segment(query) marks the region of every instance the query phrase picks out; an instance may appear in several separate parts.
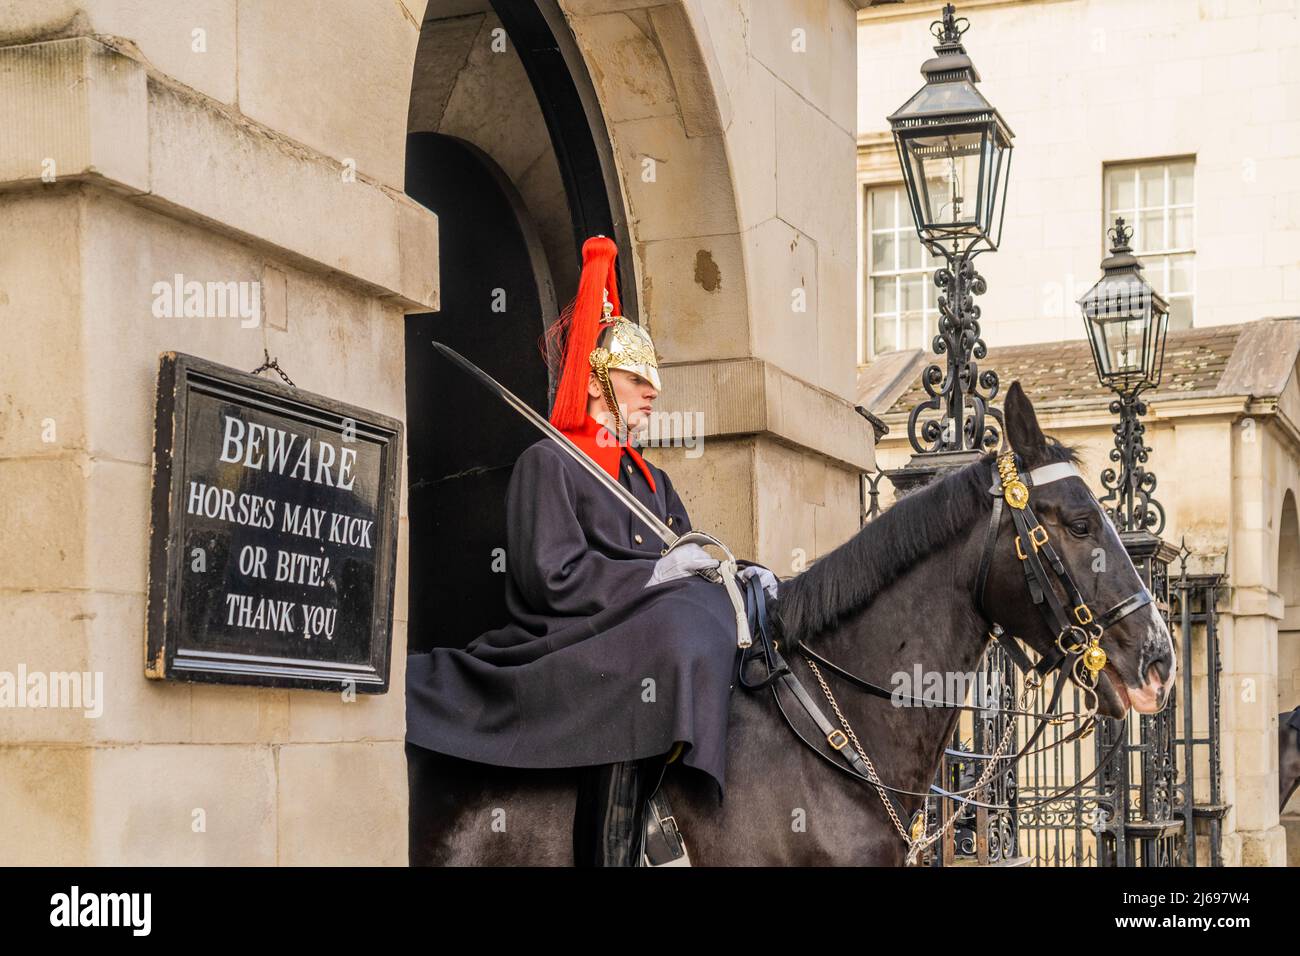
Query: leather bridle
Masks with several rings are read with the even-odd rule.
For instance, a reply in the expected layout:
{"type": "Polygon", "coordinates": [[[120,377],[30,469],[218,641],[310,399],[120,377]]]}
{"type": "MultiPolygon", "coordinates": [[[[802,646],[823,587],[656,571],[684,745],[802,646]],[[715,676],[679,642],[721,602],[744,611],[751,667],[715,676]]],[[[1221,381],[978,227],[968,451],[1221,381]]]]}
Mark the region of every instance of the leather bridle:
{"type": "Polygon", "coordinates": [[[1145,587],[1120,601],[1099,616],[1094,615],[1029,504],[1029,490],[1069,477],[1082,477],[1071,462],[1060,462],[1038,467],[1020,478],[1015,454],[1007,451],[995,459],[990,493],[993,501],[974,589],[975,604],[990,626],[990,632],[1022,671],[1043,676],[1060,667],[1067,657],[1075,655],[1072,677],[1087,693],[1094,694],[1097,675],[1106,664],[1106,654],[1098,644],[1105,629],[1152,602],[1152,596],[1145,587]],[[1041,609],[1049,628],[1056,633],[1055,647],[1034,665],[1014,642],[1001,640],[1004,630],[988,613],[984,605],[984,593],[1004,510],[1011,512],[1016,552],[1021,562],[1033,603],[1041,609]],[[1058,578],[1071,604],[1068,612],[1048,577],[1048,569],[1058,578]]]}
{"type": "MultiPolygon", "coordinates": [[[[1035,468],[1020,478],[1015,453],[1007,452],[995,458],[990,493],[994,499],[974,586],[974,603],[990,626],[989,631],[1026,676],[1025,701],[1047,675],[1073,659],[1070,678],[1093,698],[1083,726],[1044,750],[1090,734],[1096,711],[1096,681],[1107,660],[1099,641],[1105,629],[1153,601],[1146,588],[1125,598],[1100,615],[1094,615],[1029,504],[1029,488],[1080,475],[1073,463],[1061,462],[1035,468]],[[1034,664],[984,609],[984,593],[1004,510],[1011,512],[1017,557],[1021,559],[1031,597],[1057,635],[1053,650],[1034,664]],[[1048,577],[1050,567],[1072,604],[1068,612],[1048,577]]],[[[800,641],[798,645],[844,727],[835,726],[789,667],[768,631],[766,599],[756,576],[747,581],[749,623],[756,636],[755,646],[741,655],[737,680],[747,691],[770,687],[778,708],[790,729],[809,749],[838,770],[874,786],[913,856],[918,846],[930,843],[938,834],[924,841],[924,807],[914,815],[911,827],[904,831],[899,814],[902,809],[893,795],[929,797],[935,794],[968,805],[997,810],[1013,809],[1010,805],[981,802],[968,795],[985,788],[988,771],[974,787],[951,792],[933,784],[925,793],[888,786],[880,780],[821,675],[818,662],[866,693],[896,701],[899,696],[834,664],[800,641]],[[845,761],[841,764],[808,739],[789,718],[777,692],[776,683],[784,684],[820,729],[832,749],[845,761]],[[762,655],[768,674],[755,683],[745,679],[745,663],[762,655]]],[[[1060,724],[1069,718],[1056,712],[1066,681],[1058,676],[1046,714],[1008,707],[990,711],[994,714],[1038,717],[1039,725],[1021,750],[1009,758],[1013,764],[1029,752],[1049,723],[1060,724]]],[[[1125,740],[1120,734],[1093,771],[1070,787],[1039,801],[1016,804],[1017,811],[1053,803],[1081,788],[1108,764],[1125,740]]],[[[927,705],[978,711],[988,716],[990,709],[945,701],[909,700],[927,705]]],[[[945,751],[964,758],[1001,759],[1002,755],[945,751]]]]}

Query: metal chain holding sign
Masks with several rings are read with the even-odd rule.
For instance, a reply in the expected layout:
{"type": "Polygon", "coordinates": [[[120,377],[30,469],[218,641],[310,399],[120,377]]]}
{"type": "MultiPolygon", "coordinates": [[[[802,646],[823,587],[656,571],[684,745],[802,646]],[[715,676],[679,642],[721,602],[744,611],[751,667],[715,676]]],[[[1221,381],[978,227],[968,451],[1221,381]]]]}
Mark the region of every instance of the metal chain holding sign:
{"type": "Polygon", "coordinates": [[[269,351],[264,346],[264,363],[251,371],[250,374],[257,375],[264,371],[271,370],[275,371],[289,386],[296,387],[296,385],[278,364],[278,358],[273,358],[269,356],[269,351]]]}

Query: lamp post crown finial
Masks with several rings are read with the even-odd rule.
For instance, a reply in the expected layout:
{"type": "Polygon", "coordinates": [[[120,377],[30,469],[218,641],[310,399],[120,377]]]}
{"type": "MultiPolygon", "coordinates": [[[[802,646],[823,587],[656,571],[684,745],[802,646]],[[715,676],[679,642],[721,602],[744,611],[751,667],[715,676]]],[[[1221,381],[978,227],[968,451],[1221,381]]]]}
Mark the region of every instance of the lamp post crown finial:
{"type": "Polygon", "coordinates": [[[1116,217],[1115,225],[1106,233],[1112,242],[1112,254],[1131,252],[1130,242],[1134,233],[1133,227],[1126,225],[1123,216],[1116,217]]]}
{"type": "Polygon", "coordinates": [[[970,28],[968,18],[955,16],[955,6],[951,3],[947,3],[944,7],[942,13],[942,19],[934,21],[930,24],[931,32],[940,42],[935,52],[940,52],[961,47],[961,36],[970,28]]]}

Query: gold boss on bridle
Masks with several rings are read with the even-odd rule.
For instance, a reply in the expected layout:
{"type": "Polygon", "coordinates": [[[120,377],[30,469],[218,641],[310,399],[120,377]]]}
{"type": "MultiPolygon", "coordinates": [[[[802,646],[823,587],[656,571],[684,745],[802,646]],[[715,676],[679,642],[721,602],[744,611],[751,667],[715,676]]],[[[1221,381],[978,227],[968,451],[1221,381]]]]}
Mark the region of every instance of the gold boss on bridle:
{"type": "MultiPolygon", "coordinates": [[[[1078,624],[1062,630],[1057,639],[1058,646],[1066,654],[1081,654],[1076,663],[1075,673],[1080,683],[1094,688],[1098,677],[1107,662],[1107,655],[1099,643],[1102,629],[1094,623],[1093,615],[1087,605],[1081,603],[1071,609],[1078,624]],[[1086,640],[1065,644],[1066,636],[1075,633],[1082,635],[1086,640]],[[1087,678],[1077,672],[1080,663],[1087,673],[1087,678]],[[1091,633],[1082,630],[1091,626],[1091,633]]],[[[999,455],[996,461],[1004,500],[1009,507],[1023,512],[1029,505],[1029,488],[1021,479],[1016,466],[1014,452],[1009,451],[999,455]]],[[[1047,545],[1049,539],[1046,529],[1035,521],[1029,532],[1030,543],[1035,553],[1047,545]]],[[[1018,559],[1025,562],[1029,558],[1022,546],[1022,538],[1018,533],[1014,539],[1018,559]]],[[[1050,586],[1044,581],[1043,587],[1050,586]]]]}

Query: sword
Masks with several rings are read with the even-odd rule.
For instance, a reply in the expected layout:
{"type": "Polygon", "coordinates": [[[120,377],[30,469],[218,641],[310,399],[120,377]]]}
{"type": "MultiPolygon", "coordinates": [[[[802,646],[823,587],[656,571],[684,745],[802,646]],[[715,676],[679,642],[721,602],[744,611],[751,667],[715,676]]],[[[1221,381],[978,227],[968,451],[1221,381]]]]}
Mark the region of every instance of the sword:
{"type": "Polygon", "coordinates": [[[752,642],[742,598],[735,580],[737,569],[734,555],[727,546],[712,535],[699,531],[678,535],[664,523],[628,489],[614,479],[546,418],[483,370],[451,348],[435,340],[430,342],[437,350],[500,398],[551,439],[567,454],[608,489],[665,543],[663,555],[684,543],[712,544],[722,550],[725,556],[719,567],[702,573],[709,580],[724,585],[736,614],[738,646],[747,649],[752,642]]]}

